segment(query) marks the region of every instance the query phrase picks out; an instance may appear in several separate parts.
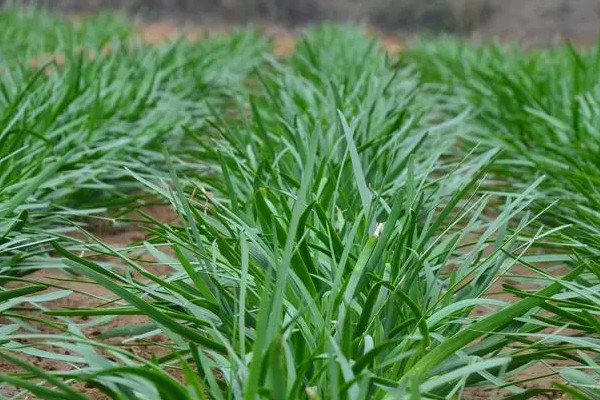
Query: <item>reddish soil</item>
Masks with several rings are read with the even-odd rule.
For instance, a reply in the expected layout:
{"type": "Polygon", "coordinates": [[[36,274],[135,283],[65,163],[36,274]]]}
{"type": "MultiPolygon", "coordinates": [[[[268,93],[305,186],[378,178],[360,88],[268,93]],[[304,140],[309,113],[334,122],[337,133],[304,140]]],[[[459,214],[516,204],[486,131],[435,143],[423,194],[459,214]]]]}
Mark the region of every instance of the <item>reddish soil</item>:
{"type": "MultiPolygon", "coordinates": [[[[231,27],[223,25],[219,25],[202,28],[195,26],[187,26],[182,27],[174,22],[168,21],[163,21],[159,22],[142,24],[138,25],[138,33],[145,42],[155,44],[172,40],[182,35],[191,40],[196,40],[209,34],[221,34],[231,31],[231,27]]],[[[295,50],[298,33],[277,25],[264,25],[258,27],[259,31],[266,37],[272,41],[273,49],[273,54],[277,57],[284,57],[290,54],[295,50]]],[[[373,31],[369,33],[380,38],[380,42],[383,48],[387,50],[391,55],[395,55],[401,52],[404,48],[402,41],[398,37],[392,36],[385,36],[373,31]]]]}

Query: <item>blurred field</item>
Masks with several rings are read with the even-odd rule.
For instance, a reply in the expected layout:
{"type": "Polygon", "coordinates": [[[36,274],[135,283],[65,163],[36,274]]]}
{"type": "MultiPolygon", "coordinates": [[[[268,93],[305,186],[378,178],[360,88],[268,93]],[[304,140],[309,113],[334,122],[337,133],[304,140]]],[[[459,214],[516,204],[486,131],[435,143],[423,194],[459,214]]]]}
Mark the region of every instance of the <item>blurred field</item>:
{"type": "Polygon", "coordinates": [[[46,7],[67,12],[86,13],[109,9],[121,10],[146,20],[166,20],[186,21],[192,24],[223,25],[253,23],[276,25],[291,28],[325,20],[358,23],[380,30],[406,34],[448,32],[464,36],[483,37],[497,36],[503,39],[521,40],[541,44],[553,43],[563,37],[582,43],[589,43],[595,39],[599,30],[600,8],[596,0],[434,0],[428,1],[406,0],[335,0],[324,2],[313,0],[181,0],[174,1],[160,0],[93,0],[83,2],[71,0],[32,1],[18,0],[15,2],[42,4],[46,7]]]}

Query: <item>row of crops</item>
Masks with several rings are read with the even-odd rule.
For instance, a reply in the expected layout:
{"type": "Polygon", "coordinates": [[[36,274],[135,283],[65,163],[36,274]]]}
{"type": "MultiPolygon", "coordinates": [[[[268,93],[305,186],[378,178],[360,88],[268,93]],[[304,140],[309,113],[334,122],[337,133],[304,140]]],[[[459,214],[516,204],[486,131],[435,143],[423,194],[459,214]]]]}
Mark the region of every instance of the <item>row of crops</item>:
{"type": "Polygon", "coordinates": [[[126,20],[106,15],[71,22],[40,11],[5,8],[0,13],[0,277],[0,398],[159,400],[212,399],[417,399],[569,397],[580,399],[600,399],[600,130],[600,50],[579,50],[567,45],[552,49],[528,50],[491,44],[477,46],[446,38],[423,42],[392,59],[375,39],[354,28],[327,25],[305,31],[290,56],[274,58],[270,41],[251,29],[194,41],[182,39],[158,45],[144,44],[126,20]],[[94,235],[97,222],[143,228],[145,239],[124,247],[107,244],[94,235]],[[55,307],[56,301],[94,293],[75,293],[64,282],[90,283],[111,294],[95,307],[55,307]],[[166,224],[145,211],[148,204],[168,204],[178,218],[166,224]],[[144,321],[107,329],[115,318],[144,317],[144,321]],[[157,349],[150,357],[133,350],[139,342],[157,349]],[[36,279],[44,271],[62,271],[63,279],[36,279]]]}

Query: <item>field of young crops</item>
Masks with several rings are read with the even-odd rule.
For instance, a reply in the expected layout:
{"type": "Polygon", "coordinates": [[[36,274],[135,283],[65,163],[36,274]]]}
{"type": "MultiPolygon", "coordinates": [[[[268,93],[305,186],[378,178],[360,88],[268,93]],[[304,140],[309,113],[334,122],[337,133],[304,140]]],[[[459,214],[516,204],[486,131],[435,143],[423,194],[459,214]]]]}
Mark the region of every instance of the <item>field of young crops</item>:
{"type": "Polygon", "coordinates": [[[567,44],[549,49],[525,49],[497,44],[473,45],[449,37],[423,41],[392,57],[375,39],[356,28],[326,25],[305,30],[288,56],[275,56],[272,40],[249,28],[221,36],[144,43],[130,22],[110,14],[69,20],[39,11],[0,9],[0,399],[120,400],[271,399],[367,399],[600,398],[600,49],[578,49],[567,44]]]}

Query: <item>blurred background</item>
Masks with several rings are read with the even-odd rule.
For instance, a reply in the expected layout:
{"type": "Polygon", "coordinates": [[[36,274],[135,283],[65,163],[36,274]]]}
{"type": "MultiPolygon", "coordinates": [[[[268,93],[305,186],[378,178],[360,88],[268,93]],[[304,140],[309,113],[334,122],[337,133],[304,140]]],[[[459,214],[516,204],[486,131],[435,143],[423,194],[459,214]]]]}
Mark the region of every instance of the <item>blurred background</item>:
{"type": "Polygon", "coordinates": [[[12,1],[0,0],[0,3],[27,4],[35,3],[61,12],[74,13],[88,13],[107,9],[120,10],[149,21],[166,20],[206,24],[244,24],[250,22],[257,24],[270,24],[290,28],[300,27],[307,24],[324,20],[357,23],[386,32],[410,34],[415,33],[421,34],[445,32],[465,36],[479,37],[498,36],[502,39],[524,40],[542,43],[549,43],[565,38],[584,44],[592,41],[597,37],[600,18],[600,1],[596,0],[72,0],[12,1]]]}

